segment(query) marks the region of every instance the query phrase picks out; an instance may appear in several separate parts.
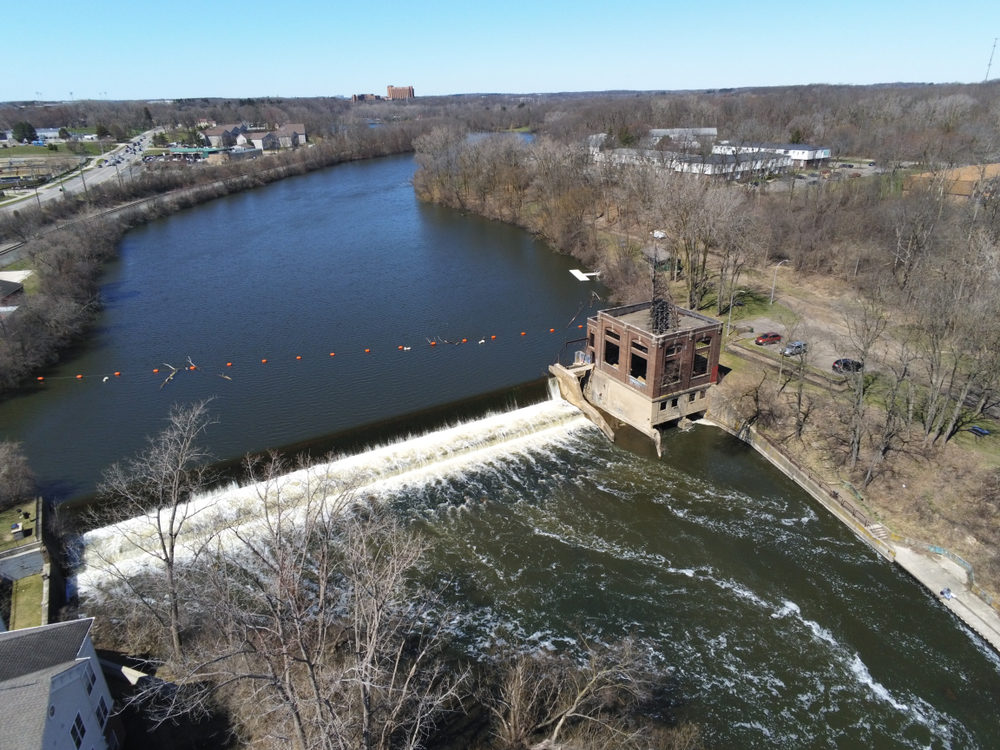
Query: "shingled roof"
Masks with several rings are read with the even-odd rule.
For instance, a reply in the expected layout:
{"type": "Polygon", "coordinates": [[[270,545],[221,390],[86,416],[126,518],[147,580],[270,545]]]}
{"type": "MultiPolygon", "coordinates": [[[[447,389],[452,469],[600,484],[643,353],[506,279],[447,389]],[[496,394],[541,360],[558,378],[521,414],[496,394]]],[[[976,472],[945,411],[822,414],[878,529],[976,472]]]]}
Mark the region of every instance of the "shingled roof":
{"type": "Polygon", "coordinates": [[[67,662],[74,663],[92,626],[93,618],[84,619],[38,627],[21,629],[0,633],[0,681],[5,681],[38,671],[60,665],[67,662]]]}
{"type": "Polygon", "coordinates": [[[15,747],[41,747],[52,678],[75,665],[93,622],[93,618],[79,620],[0,633],[0,703],[3,707],[3,718],[0,722],[0,748],[15,747]]]}

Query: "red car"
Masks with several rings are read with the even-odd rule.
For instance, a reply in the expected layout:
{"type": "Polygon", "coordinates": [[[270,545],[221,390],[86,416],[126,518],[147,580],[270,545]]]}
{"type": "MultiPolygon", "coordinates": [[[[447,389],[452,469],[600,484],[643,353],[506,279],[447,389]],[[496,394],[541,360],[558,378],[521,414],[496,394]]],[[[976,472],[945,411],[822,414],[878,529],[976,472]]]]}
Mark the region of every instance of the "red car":
{"type": "Polygon", "coordinates": [[[779,343],[782,339],[781,335],[775,332],[766,332],[756,337],[755,344],[760,345],[765,345],[779,343]]]}

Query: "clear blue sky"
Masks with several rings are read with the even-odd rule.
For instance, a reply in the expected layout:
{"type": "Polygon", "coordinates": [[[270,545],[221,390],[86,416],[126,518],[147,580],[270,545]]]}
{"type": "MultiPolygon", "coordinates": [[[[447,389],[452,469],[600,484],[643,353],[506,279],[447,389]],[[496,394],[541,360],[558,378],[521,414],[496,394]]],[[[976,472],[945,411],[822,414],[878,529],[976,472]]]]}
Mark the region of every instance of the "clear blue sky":
{"type": "MultiPolygon", "coordinates": [[[[688,89],[821,83],[863,84],[901,81],[982,82],[995,38],[1000,35],[1000,0],[887,2],[874,0],[814,3],[783,0],[656,1],[436,0],[384,2],[238,0],[230,3],[112,2],[105,0],[52,0],[7,7],[0,23],[8,56],[0,75],[0,100],[92,98],[145,99],[208,96],[322,96],[385,92],[386,85],[414,85],[417,96],[479,92],[520,93],[567,91],[688,89]]],[[[1000,49],[989,76],[1000,79],[1000,49]]]]}

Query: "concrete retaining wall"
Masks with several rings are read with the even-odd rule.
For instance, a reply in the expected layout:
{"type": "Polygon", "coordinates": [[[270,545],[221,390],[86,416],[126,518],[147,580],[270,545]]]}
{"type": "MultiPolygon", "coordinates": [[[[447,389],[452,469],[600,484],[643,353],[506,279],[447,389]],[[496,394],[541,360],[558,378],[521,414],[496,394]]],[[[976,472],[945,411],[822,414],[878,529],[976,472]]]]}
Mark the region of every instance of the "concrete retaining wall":
{"type": "Polygon", "coordinates": [[[752,447],[773,465],[794,481],[816,500],[845,524],[861,539],[888,560],[895,561],[895,553],[893,547],[875,536],[871,529],[872,523],[858,508],[840,496],[839,492],[822,483],[765,437],[759,435],[753,427],[740,429],[733,418],[716,403],[712,403],[712,412],[705,420],[737,437],[752,447]]]}

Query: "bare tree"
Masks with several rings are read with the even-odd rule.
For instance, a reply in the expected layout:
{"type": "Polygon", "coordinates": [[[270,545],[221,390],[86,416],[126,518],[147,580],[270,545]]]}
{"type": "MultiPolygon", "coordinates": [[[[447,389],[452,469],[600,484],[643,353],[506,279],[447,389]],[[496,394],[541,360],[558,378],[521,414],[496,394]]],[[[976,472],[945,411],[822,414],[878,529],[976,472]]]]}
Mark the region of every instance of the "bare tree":
{"type": "Polygon", "coordinates": [[[915,352],[905,339],[900,345],[899,350],[886,365],[890,374],[882,400],[882,409],[878,412],[879,420],[872,429],[871,446],[871,454],[862,484],[867,487],[884,468],[885,462],[890,453],[901,448],[911,421],[914,407],[914,388],[911,381],[911,373],[915,352]]]}
{"type": "Polygon", "coordinates": [[[876,293],[868,298],[860,300],[859,304],[853,315],[848,317],[846,322],[851,345],[862,365],[862,370],[846,372],[848,390],[850,394],[848,464],[852,472],[859,460],[866,427],[867,396],[871,380],[864,372],[864,363],[871,365],[875,347],[885,332],[888,322],[887,314],[882,304],[880,295],[876,293]]]}
{"type": "Polygon", "coordinates": [[[204,618],[175,691],[153,693],[161,721],[180,712],[207,711],[214,701],[222,701],[245,736],[255,744],[309,748],[360,748],[370,750],[421,747],[442,716],[461,707],[469,672],[445,652],[446,640],[443,626],[450,616],[434,594],[411,584],[425,545],[385,512],[355,502],[349,489],[338,486],[321,470],[305,470],[291,485],[280,478],[285,468],[275,459],[255,466],[258,517],[247,519],[220,533],[199,561],[198,572],[204,618]]]}
{"type": "Polygon", "coordinates": [[[0,441],[0,510],[6,509],[30,499],[35,489],[34,477],[20,443],[11,441],[0,441]]]}
{"type": "Polygon", "coordinates": [[[183,656],[180,580],[182,565],[181,554],[187,560],[194,560],[209,540],[201,536],[193,547],[181,545],[181,534],[203,508],[189,501],[209,485],[208,465],[209,453],[198,443],[210,422],[207,402],[202,401],[188,406],[175,406],[171,408],[166,427],[150,440],[147,448],[133,458],[114,464],[106,471],[97,491],[102,501],[99,519],[106,522],[111,515],[118,519],[145,518],[149,524],[118,523],[113,528],[128,546],[140,551],[158,566],[162,572],[167,613],[162,615],[157,591],[142,593],[130,583],[131,575],[119,568],[110,557],[98,562],[114,579],[129,585],[158,620],[164,620],[169,632],[171,655],[178,660],[183,656]]]}
{"type": "MultiPolygon", "coordinates": [[[[672,742],[673,734],[649,720],[648,708],[663,676],[653,667],[636,642],[627,639],[609,647],[584,642],[584,653],[579,655],[544,653],[519,654],[511,659],[503,669],[498,688],[487,695],[485,701],[494,719],[496,735],[502,748],[530,748],[537,750],[560,748],[647,748],[655,735],[657,747],[682,747],[672,742]]],[[[677,738],[688,733],[679,731],[677,738]]]]}

